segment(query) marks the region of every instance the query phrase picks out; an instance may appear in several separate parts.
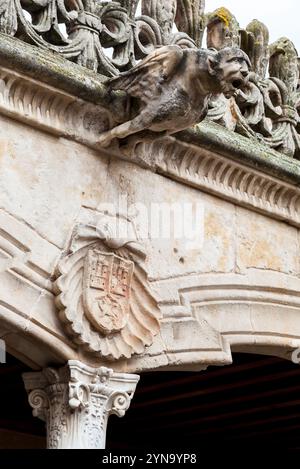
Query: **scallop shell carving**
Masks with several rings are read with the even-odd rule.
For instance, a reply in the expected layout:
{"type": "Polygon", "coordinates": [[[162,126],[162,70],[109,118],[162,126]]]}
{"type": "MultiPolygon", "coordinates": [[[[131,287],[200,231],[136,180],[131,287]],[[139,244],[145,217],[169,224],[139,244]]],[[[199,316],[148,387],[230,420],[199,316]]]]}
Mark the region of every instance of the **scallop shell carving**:
{"type": "Polygon", "coordinates": [[[99,229],[99,222],[96,226],[90,225],[78,225],[75,230],[68,250],[60,261],[57,268],[57,279],[55,283],[56,304],[59,311],[59,318],[63,323],[67,333],[79,347],[95,356],[113,360],[130,357],[135,354],[141,354],[145,351],[145,347],[149,346],[153,343],[154,337],[159,331],[160,311],[157,302],[152,293],[151,289],[143,263],[146,257],[141,246],[136,240],[114,239],[112,238],[106,225],[99,229]],[[91,251],[109,255],[114,254],[128,263],[134,263],[134,269],[130,284],[129,306],[127,313],[127,318],[122,329],[111,333],[101,333],[90,320],[84,299],[84,292],[85,286],[84,271],[87,257],[91,251]]]}

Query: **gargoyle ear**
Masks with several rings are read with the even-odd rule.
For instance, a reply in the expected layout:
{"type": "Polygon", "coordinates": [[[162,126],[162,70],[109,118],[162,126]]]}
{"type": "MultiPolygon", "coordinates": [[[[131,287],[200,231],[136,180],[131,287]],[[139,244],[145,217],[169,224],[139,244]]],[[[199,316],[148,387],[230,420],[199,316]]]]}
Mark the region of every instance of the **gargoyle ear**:
{"type": "Polygon", "coordinates": [[[216,74],[217,60],[212,56],[208,56],[207,58],[207,62],[208,70],[210,75],[214,75],[216,74]]]}

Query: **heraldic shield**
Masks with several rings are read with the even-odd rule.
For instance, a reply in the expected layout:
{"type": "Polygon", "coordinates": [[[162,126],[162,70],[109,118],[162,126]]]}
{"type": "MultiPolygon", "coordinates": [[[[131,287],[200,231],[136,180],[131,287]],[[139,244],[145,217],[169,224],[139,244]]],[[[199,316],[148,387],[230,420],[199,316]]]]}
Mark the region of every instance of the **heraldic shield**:
{"type": "Polygon", "coordinates": [[[134,267],[133,262],[121,258],[113,253],[107,253],[94,249],[90,249],[85,259],[84,272],[83,298],[85,314],[91,322],[96,330],[105,335],[117,332],[124,328],[127,322],[130,304],[130,295],[131,283],[134,267]]]}

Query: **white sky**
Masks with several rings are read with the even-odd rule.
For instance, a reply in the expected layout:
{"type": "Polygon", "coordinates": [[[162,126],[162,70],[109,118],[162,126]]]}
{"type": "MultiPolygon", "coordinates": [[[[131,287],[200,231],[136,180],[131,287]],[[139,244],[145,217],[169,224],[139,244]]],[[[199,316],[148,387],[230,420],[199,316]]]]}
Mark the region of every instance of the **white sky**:
{"type": "Polygon", "coordinates": [[[300,0],[211,0],[206,0],[206,13],[211,12],[222,6],[231,11],[237,19],[241,27],[244,28],[249,24],[251,20],[256,19],[262,22],[268,27],[270,34],[270,43],[276,40],[280,37],[285,36],[292,40],[300,55],[300,28],[299,24],[300,10],[300,0]]]}

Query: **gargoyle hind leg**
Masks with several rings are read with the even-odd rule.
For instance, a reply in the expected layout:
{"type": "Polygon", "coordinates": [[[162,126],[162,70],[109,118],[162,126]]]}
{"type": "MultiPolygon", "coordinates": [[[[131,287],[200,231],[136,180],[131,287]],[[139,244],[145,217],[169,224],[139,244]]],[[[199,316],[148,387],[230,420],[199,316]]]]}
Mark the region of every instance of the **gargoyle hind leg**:
{"type": "Polygon", "coordinates": [[[153,120],[153,115],[147,112],[144,112],[133,119],[117,126],[110,130],[101,134],[97,142],[99,146],[106,147],[110,144],[113,139],[116,138],[121,139],[149,128],[153,120]]]}

